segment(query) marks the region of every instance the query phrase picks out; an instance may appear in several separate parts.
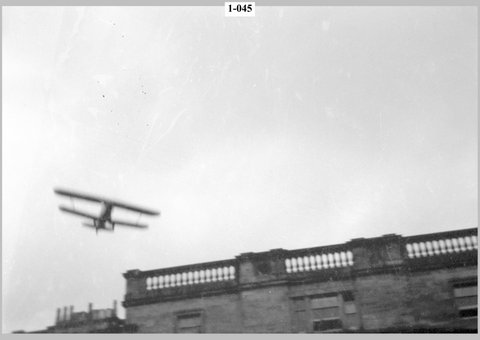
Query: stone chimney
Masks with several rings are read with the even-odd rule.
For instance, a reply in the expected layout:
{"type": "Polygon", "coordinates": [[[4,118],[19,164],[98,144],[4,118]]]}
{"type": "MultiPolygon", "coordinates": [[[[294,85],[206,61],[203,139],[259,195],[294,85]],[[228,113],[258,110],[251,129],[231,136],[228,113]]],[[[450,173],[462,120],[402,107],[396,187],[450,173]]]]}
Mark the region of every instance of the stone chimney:
{"type": "Polygon", "coordinates": [[[113,303],[113,316],[117,316],[117,300],[114,300],[113,303]]]}
{"type": "Polygon", "coordinates": [[[56,324],[58,324],[61,320],[61,308],[57,308],[56,317],[56,324]]]}
{"type": "Polygon", "coordinates": [[[67,321],[68,320],[67,315],[67,308],[68,307],[64,306],[63,311],[63,321],[67,321]]]}

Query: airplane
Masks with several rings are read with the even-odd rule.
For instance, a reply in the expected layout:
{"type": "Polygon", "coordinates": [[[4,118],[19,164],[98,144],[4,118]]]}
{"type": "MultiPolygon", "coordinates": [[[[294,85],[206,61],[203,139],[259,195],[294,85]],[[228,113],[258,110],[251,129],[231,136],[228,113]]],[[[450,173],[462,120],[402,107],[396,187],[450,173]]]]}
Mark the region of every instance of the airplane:
{"type": "Polygon", "coordinates": [[[63,206],[58,206],[61,211],[92,219],[92,224],[88,223],[83,223],[84,226],[90,227],[96,229],[96,234],[98,234],[98,230],[114,231],[116,225],[120,225],[141,228],[147,228],[147,225],[112,219],[112,212],[113,208],[120,208],[140,213],[139,219],[142,214],[151,215],[159,215],[159,212],[138,207],[128,204],[108,199],[62,189],[54,189],[54,192],[59,195],[70,197],[72,199],[79,199],[99,203],[102,205],[102,210],[99,217],[89,213],[77,210],[73,206],[73,209],[63,206]],[[106,228],[109,224],[112,228],[106,228]]]}

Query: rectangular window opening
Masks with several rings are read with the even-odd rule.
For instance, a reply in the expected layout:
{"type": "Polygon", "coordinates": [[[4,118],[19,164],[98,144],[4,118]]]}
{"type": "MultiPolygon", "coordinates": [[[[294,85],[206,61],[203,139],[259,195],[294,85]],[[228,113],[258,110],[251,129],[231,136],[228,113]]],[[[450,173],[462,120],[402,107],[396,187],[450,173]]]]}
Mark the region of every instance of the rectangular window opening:
{"type": "Polygon", "coordinates": [[[357,311],[354,294],[350,291],[342,291],[337,293],[315,294],[299,297],[292,297],[291,302],[292,330],[295,332],[341,332],[347,329],[350,330],[360,328],[360,321],[357,315],[357,311]]]}
{"type": "Polygon", "coordinates": [[[460,317],[463,318],[473,318],[478,316],[477,307],[473,308],[463,309],[462,308],[459,312],[460,317]]]}
{"type": "Polygon", "coordinates": [[[478,292],[477,281],[467,281],[454,284],[453,289],[453,293],[455,301],[455,304],[458,310],[458,314],[460,318],[476,318],[478,315],[477,306],[478,300],[478,292]]]}
{"type": "Polygon", "coordinates": [[[176,333],[202,333],[202,314],[198,312],[193,313],[186,313],[178,314],[176,318],[176,333]]]}
{"type": "Polygon", "coordinates": [[[344,291],[346,292],[342,292],[343,301],[346,302],[353,302],[354,300],[354,296],[352,291],[344,291]]]}
{"type": "Polygon", "coordinates": [[[334,319],[333,319],[314,320],[313,324],[313,328],[314,332],[335,331],[342,330],[343,326],[341,320],[337,318],[334,319]]]}

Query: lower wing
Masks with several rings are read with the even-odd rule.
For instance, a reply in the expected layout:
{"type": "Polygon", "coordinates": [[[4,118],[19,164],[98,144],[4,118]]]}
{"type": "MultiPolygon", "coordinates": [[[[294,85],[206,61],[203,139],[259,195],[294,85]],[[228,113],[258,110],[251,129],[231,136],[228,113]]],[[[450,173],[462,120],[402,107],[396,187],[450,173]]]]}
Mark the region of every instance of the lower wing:
{"type": "Polygon", "coordinates": [[[116,227],[116,225],[127,226],[141,228],[148,228],[148,226],[146,225],[134,223],[118,220],[112,220],[111,222],[115,224],[116,227]]]}
{"type": "Polygon", "coordinates": [[[76,215],[93,219],[98,220],[98,216],[92,215],[88,213],[72,209],[62,206],[61,206],[58,208],[62,211],[76,215]]]}

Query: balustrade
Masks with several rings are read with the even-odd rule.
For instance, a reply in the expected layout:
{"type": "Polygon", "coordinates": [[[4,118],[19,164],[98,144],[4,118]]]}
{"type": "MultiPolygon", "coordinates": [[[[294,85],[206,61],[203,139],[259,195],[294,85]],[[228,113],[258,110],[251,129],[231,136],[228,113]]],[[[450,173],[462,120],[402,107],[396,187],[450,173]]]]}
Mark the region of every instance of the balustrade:
{"type": "Polygon", "coordinates": [[[229,281],[235,279],[235,267],[232,265],[226,265],[222,266],[219,266],[207,268],[203,268],[184,270],[179,269],[179,272],[173,273],[158,273],[149,275],[145,278],[146,282],[146,289],[150,291],[160,289],[176,287],[195,285],[209,283],[229,281]]]}
{"type": "Polygon", "coordinates": [[[291,273],[315,271],[332,268],[341,268],[351,266],[353,265],[353,255],[351,251],[343,250],[333,251],[328,251],[328,248],[324,249],[320,248],[315,248],[304,254],[295,255],[295,251],[285,259],[286,272],[291,273]]]}
{"type": "Polygon", "coordinates": [[[477,249],[477,235],[461,235],[449,236],[444,234],[437,236],[433,234],[430,240],[421,239],[417,240],[413,237],[408,238],[406,244],[407,256],[410,258],[417,258],[441,255],[446,254],[458,253],[475,250],[477,249]]]}

